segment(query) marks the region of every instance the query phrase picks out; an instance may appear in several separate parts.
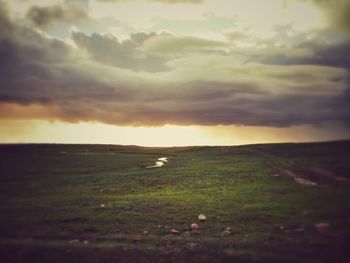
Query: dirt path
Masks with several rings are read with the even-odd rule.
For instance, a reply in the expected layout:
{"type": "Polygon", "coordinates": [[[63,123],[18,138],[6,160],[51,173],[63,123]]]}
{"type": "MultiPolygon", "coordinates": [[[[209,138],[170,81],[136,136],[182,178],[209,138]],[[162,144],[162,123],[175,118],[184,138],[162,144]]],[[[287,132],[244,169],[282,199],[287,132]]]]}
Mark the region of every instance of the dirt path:
{"type": "MultiPolygon", "coordinates": [[[[346,184],[350,182],[348,178],[339,176],[333,172],[325,169],[312,167],[308,169],[304,169],[297,172],[279,167],[274,161],[273,159],[268,159],[266,162],[268,166],[274,170],[279,174],[288,176],[294,179],[294,181],[300,184],[314,186],[326,186],[333,185],[341,183],[346,184]]],[[[295,161],[288,159],[285,161],[290,165],[295,166],[295,161]]],[[[292,167],[293,170],[297,168],[292,167]]]]}
{"type": "MultiPolygon", "coordinates": [[[[288,176],[294,179],[294,181],[300,184],[314,186],[315,186],[319,185],[315,182],[310,180],[299,174],[286,169],[283,169],[277,166],[272,159],[270,159],[266,162],[269,167],[275,170],[280,174],[288,176]]],[[[294,165],[294,162],[290,160],[288,160],[288,163],[293,163],[294,165]]]]}
{"type": "Polygon", "coordinates": [[[345,177],[338,176],[333,172],[332,172],[324,169],[318,168],[311,168],[311,172],[312,171],[330,179],[332,179],[338,181],[343,181],[341,182],[349,181],[349,179],[345,177]]]}
{"type": "Polygon", "coordinates": [[[337,184],[342,183],[349,183],[350,181],[348,178],[336,175],[334,172],[324,169],[312,167],[310,168],[301,170],[295,167],[296,165],[295,161],[290,159],[284,159],[275,155],[268,153],[255,149],[247,149],[247,152],[259,155],[266,159],[266,164],[271,168],[279,175],[284,175],[293,178],[294,181],[300,184],[312,186],[325,186],[337,184]],[[275,160],[281,160],[288,164],[292,168],[286,169],[281,167],[277,164],[275,160]],[[295,170],[300,170],[300,171],[296,172],[295,170]]]}
{"type": "Polygon", "coordinates": [[[297,173],[287,170],[283,170],[283,173],[287,175],[288,176],[292,177],[294,180],[295,181],[298,183],[305,185],[317,186],[318,184],[315,182],[305,178],[300,175],[297,174],[297,173]]]}
{"type": "MultiPolygon", "coordinates": [[[[300,184],[314,186],[319,185],[315,182],[308,179],[307,179],[301,175],[286,169],[283,169],[277,165],[274,161],[275,160],[276,156],[261,151],[249,149],[248,152],[261,155],[262,156],[267,159],[266,164],[271,168],[277,172],[278,174],[288,176],[294,179],[294,181],[300,184]]],[[[293,165],[295,165],[295,162],[293,160],[287,159],[288,164],[293,165]]]]}

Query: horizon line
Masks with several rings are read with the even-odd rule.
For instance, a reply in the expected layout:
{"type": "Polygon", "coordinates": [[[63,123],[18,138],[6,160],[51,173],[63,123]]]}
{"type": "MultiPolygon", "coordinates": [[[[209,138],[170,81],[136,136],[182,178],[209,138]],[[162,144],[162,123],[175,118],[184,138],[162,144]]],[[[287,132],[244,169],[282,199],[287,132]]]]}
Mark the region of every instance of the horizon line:
{"type": "Polygon", "coordinates": [[[345,142],[350,141],[350,138],[346,139],[332,140],[305,141],[297,142],[290,141],[280,142],[270,142],[252,143],[232,145],[200,145],[166,146],[147,146],[132,144],[122,144],[94,143],[66,143],[38,142],[17,142],[1,143],[0,141],[0,146],[13,145],[74,145],[107,146],[117,146],[128,147],[151,148],[175,148],[198,147],[235,147],[255,145],[270,145],[275,144],[273,145],[280,144],[307,144],[322,143],[326,143],[345,142]]]}

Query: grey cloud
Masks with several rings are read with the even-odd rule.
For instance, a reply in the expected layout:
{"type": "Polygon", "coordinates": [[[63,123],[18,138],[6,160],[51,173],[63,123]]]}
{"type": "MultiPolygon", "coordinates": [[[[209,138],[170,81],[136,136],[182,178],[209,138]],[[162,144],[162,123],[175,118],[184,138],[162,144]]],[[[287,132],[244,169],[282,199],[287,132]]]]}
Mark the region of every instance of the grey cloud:
{"type": "Polygon", "coordinates": [[[341,34],[341,35],[332,28],[314,29],[307,31],[295,31],[292,25],[281,25],[273,27],[273,35],[266,39],[261,39],[248,32],[233,30],[223,33],[232,44],[230,52],[230,56],[240,56],[245,57],[244,62],[249,63],[254,62],[266,64],[281,65],[319,65],[337,67],[350,69],[350,39],[341,34]],[[239,47],[250,44],[255,44],[256,47],[244,48],[239,47]]]}
{"type": "Polygon", "coordinates": [[[69,5],[73,4],[78,5],[82,7],[87,9],[88,7],[89,1],[91,0],[64,0],[64,3],[69,5]]]}
{"type": "Polygon", "coordinates": [[[176,53],[189,51],[193,52],[197,50],[200,51],[214,49],[220,49],[227,47],[227,43],[218,41],[204,39],[196,37],[187,36],[185,37],[181,37],[170,35],[162,35],[156,36],[148,39],[142,44],[142,49],[149,52],[162,53],[176,53]]]}
{"type": "Polygon", "coordinates": [[[350,42],[343,42],[335,44],[322,44],[315,42],[308,42],[302,43],[294,48],[299,49],[309,50],[308,54],[302,54],[298,56],[288,55],[288,49],[286,49],[286,52],[266,54],[255,55],[251,56],[250,61],[258,61],[262,63],[268,64],[287,65],[319,65],[336,67],[350,69],[350,42]]]}
{"type": "Polygon", "coordinates": [[[350,24],[350,1],[346,0],[294,0],[292,1],[296,1],[309,2],[315,4],[315,5],[323,10],[323,11],[328,17],[334,29],[342,31],[344,33],[349,34],[350,24]]]}
{"type": "Polygon", "coordinates": [[[337,67],[341,67],[350,69],[350,42],[345,41],[337,44],[327,45],[323,44],[319,45],[312,43],[310,44],[310,48],[313,52],[312,57],[306,58],[302,62],[312,64],[325,65],[337,67]]]}
{"type": "Polygon", "coordinates": [[[79,32],[72,32],[72,38],[77,45],[77,46],[87,51],[92,59],[101,63],[118,67],[136,70],[141,70],[153,72],[162,71],[166,69],[164,57],[145,53],[138,50],[144,41],[156,35],[155,33],[145,34],[147,33],[139,33],[131,35],[130,39],[121,42],[116,37],[112,36],[97,34],[95,33],[89,36],[79,32]]]}
{"type": "Polygon", "coordinates": [[[81,23],[79,22],[85,21],[89,19],[89,15],[86,8],[84,8],[81,4],[71,3],[67,3],[65,4],[41,7],[39,6],[32,6],[28,11],[26,15],[28,19],[30,19],[36,26],[44,28],[58,22],[62,22],[72,24],[81,23]]]}
{"type": "Polygon", "coordinates": [[[245,58],[245,62],[256,62],[265,64],[286,65],[319,65],[337,67],[350,69],[350,39],[340,38],[333,30],[325,29],[317,31],[313,30],[306,32],[297,32],[293,31],[290,25],[288,26],[279,26],[275,28],[275,36],[265,40],[261,40],[243,32],[237,31],[226,32],[226,35],[233,43],[230,55],[235,56],[239,54],[245,58]],[[245,43],[254,42],[258,48],[254,47],[250,48],[239,48],[234,41],[242,41],[245,43]]]}
{"type": "Polygon", "coordinates": [[[133,58],[136,47],[141,46],[150,36],[146,34],[136,34],[126,43],[101,35],[89,36],[76,33],[75,38],[80,37],[80,46],[86,48],[90,55],[90,60],[76,56],[76,49],[62,41],[49,38],[31,29],[20,26],[10,19],[2,7],[0,8],[1,30],[7,33],[0,36],[0,118],[34,118],[57,119],[65,121],[96,121],[120,125],[154,125],[173,124],[194,125],[238,124],[245,125],[274,126],[279,127],[300,124],[320,124],[327,121],[337,121],[349,124],[350,114],[348,104],[349,100],[348,75],[347,71],[341,68],[310,66],[232,65],[227,57],[221,56],[203,56],[198,64],[199,58],[191,56],[166,63],[169,67],[168,71],[154,73],[134,71],[139,59],[133,58]],[[105,55],[96,52],[105,48],[113,59],[109,61],[105,55]],[[114,63],[120,57],[124,64],[114,63]],[[128,53],[131,57],[125,56],[120,53],[128,53]]]}
{"type": "Polygon", "coordinates": [[[345,32],[349,33],[350,27],[350,1],[346,0],[311,0],[315,3],[323,8],[326,13],[328,13],[331,19],[335,26],[342,30],[345,30],[345,32]]]}

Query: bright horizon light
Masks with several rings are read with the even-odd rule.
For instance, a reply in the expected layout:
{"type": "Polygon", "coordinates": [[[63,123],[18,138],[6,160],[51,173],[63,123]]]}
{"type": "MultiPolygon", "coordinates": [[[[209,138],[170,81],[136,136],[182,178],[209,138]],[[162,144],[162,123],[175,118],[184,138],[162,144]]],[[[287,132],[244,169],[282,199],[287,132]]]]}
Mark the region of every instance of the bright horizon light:
{"type": "Polygon", "coordinates": [[[224,146],[264,143],[297,142],[326,141],[330,140],[349,139],[346,127],[332,125],[326,129],[324,128],[305,126],[300,126],[292,128],[249,127],[229,126],[182,126],[168,125],[161,127],[125,127],[96,123],[68,123],[57,121],[53,122],[43,121],[0,121],[0,143],[57,143],[80,144],[105,144],[128,145],[135,145],[149,147],[193,146],[212,146],[219,145],[224,146]]]}

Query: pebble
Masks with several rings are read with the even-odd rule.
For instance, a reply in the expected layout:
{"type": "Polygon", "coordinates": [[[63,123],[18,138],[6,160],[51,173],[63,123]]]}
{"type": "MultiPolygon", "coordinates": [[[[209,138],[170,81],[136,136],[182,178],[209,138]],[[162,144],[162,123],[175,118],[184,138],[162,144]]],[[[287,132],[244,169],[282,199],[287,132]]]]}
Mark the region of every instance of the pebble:
{"type": "Polygon", "coordinates": [[[319,223],[315,225],[315,228],[319,231],[326,231],[330,226],[330,224],[328,223],[322,222],[324,223],[319,223]]]}
{"type": "Polygon", "coordinates": [[[190,229],[191,227],[192,232],[193,231],[199,230],[199,228],[198,224],[194,223],[192,223],[190,229]]]}
{"type": "Polygon", "coordinates": [[[199,221],[206,221],[206,216],[204,214],[200,214],[198,217],[199,221]]]}
{"type": "Polygon", "coordinates": [[[223,232],[222,230],[221,236],[223,237],[227,237],[231,235],[232,233],[231,232],[231,228],[230,227],[226,228],[223,232]]]}
{"type": "Polygon", "coordinates": [[[180,233],[181,232],[175,229],[171,229],[170,233],[174,235],[179,235],[180,233]]]}
{"type": "Polygon", "coordinates": [[[102,208],[106,208],[106,205],[105,204],[101,204],[100,207],[102,208]]]}

